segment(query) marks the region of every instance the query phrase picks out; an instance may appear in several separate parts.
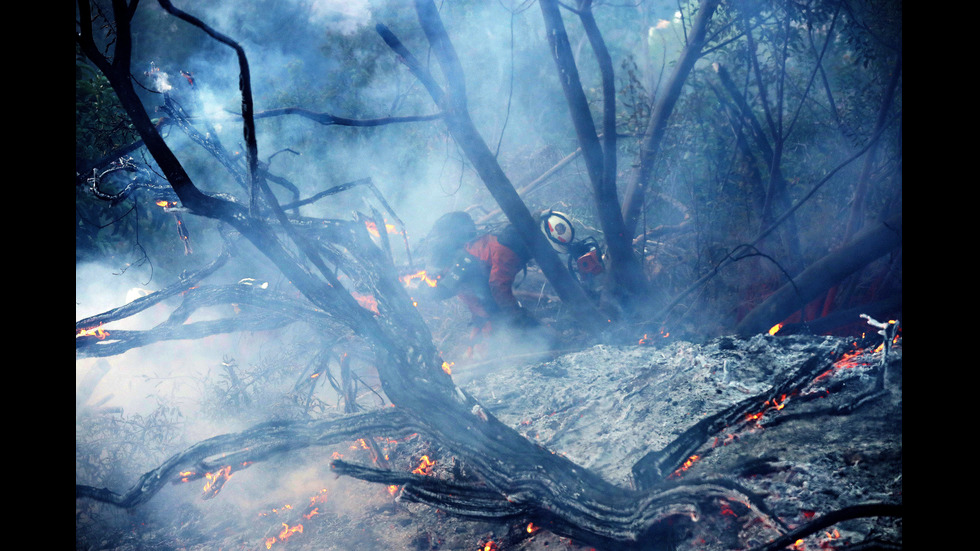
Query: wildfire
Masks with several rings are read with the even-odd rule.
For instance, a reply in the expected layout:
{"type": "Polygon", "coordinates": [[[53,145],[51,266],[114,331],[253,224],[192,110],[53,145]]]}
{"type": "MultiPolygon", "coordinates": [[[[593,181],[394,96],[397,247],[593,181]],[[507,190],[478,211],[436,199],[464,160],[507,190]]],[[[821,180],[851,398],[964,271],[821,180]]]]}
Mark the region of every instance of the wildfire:
{"type": "Polygon", "coordinates": [[[768,332],[771,336],[776,334],[783,326],[785,324],[781,323],[778,323],[771,328],[770,328],[768,332]]]}
{"type": "Polygon", "coordinates": [[[757,413],[751,414],[747,414],[745,420],[748,421],[754,421],[759,419],[772,408],[778,411],[784,408],[787,396],[784,394],[778,399],[766,400],[763,404],[763,409],[757,413]]]}
{"type": "Polygon", "coordinates": [[[387,488],[388,492],[391,496],[395,496],[398,492],[399,486],[395,485],[389,485],[387,488]]]}
{"type": "MultiPolygon", "coordinates": [[[[646,345],[652,343],[652,337],[650,337],[648,333],[645,333],[643,337],[639,340],[638,345],[646,345]]],[[[659,333],[660,337],[665,338],[669,338],[670,334],[665,328],[661,328],[659,333]]]]}
{"type": "Polygon", "coordinates": [[[371,311],[376,314],[379,314],[378,303],[374,296],[368,295],[363,295],[353,291],[351,293],[352,295],[362,307],[371,311]]]}
{"type": "Polygon", "coordinates": [[[270,549],[273,544],[277,541],[285,541],[290,538],[294,533],[303,533],[303,528],[302,524],[298,524],[291,527],[286,523],[282,523],[283,528],[277,536],[268,538],[265,541],[266,548],[270,549]]]}
{"type": "Polygon", "coordinates": [[[437,286],[438,282],[438,277],[435,279],[429,277],[424,269],[414,274],[405,275],[400,278],[405,285],[411,287],[415,287],[419,284],[417,283],[412,284],[413,280],[417,280],[425,282],[428,286],[433,288],[437,286]]]}
{"type": "Polygon", "coordinates": [[[109,333],[102,328],[101,322],[98,327],[79,330],[76,334],[76,338],[81,337],[89,336],[93,336],[99,339],[99,340],[103,340],[109,336],[109,333]]]}
{"type": "Polygon", "coordinates": [[[205,477],[207,480],[203,490],[203,499],[208,499],[217,495],[224,484],[230,477],[232,473],[230,464],[223,467],[214,473],[205,473],[205,477]]]}
{"type": "Polygon", "coordinates": [[[436,462],[429,459],[428,455],[423,455],[421,459],[420,463],[418,467],[412,471],[412,473],[422,475],[430,475],[434,466],[436,462]]]}
{"type": "Polygon", "coordinates": [[[700,456],[695,454],[691,456],[685,461],[683,465],[673,472],[669,478],[678,477],[684,472],[690,468],[696,462],[700,459],[700,456]]]}
{"type": "Polygon", "coordinates": [[[442,370],[448,375],[452,375],[452,373],[451,369],[454,364],[454,362],[449,362],[443,361],[442,366],[442,370]]]}
{"type": "MultiPolygon", "coordinates": [[[[369,220],[364,222],[367,230],[372,236],[376,237],[380,237],[380,232],[379,234],[378,228],[375,222],[369,220]]],[[[386,233],[391,234],[398,234],[400,233],[394,225],[386,223],[385,225],[386,233]]]]}
{"type": "Polygon", "coordinates": [[[528,524],[527,529],[526,529],[528,533],[533,533],[539,530],[540,528],[539,526],[535,526],[533,522],[532,522],[528,524]]]}
{"type": "Polygon", "coordinates": [[[481,551],[499,551],[499,548],[497,544],[493,541],[489,541],[485,543],[481,549],[481,551]]]}

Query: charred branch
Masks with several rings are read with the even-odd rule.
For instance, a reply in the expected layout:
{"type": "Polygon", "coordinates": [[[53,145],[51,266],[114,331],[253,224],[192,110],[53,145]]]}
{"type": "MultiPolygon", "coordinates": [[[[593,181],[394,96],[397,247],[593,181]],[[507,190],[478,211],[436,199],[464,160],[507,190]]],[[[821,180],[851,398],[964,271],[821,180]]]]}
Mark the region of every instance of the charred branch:
{"type": "Polygon", "coordinates": [[[738,425],[746,421],[747,415],[755,413],[766,404],[781,403],[788,396],[793,395],[830,366],[816,357],[807,361],[794,373],[769,390],[735,404],[698,422],[661,450],[649,453],[638,461],[633,468],[634,485],[640,489],[655,487],[707,442],[726,428],[738,425]]]}
{"type": "Polygon", "coordinates": [[[791,283],[784,286],[746,316],[736,328],[736,332],[743,335],[762,332],[782,320],[805,304],[869,263],[902,246],[902,216],[898,216],[864,232],[847,245],[823,258],[795,277],[791,283]]]}
{"type": "MultiPolygon", "coordinates": [[[[798,540],[818,532],[824,529],[844,521],[860,518],[871,517],[903,517],[903,504],[872,503],[856,505],[828,513],[812,521],[789,532],[765,545],[754,548],[750,551],[777,551],[785,548],[798,540]]],[[[880,546],[865,547],[855,546],[847,549],[861,548],[868,549],[901,549],[901,546],[896,546],[882,541],[880,546]]]]}
{"type": "Polygon", "coordinates": [[[297,301],[279,293],[258,287],[246,282],[228,286],[202,286],[180,290],[170,289],[149,295],[110,312],[82,320],[76,326],[87,328],[124,318],[179,292],[184,292],[183,301],[167,320],[149,330],[110,330],[98,335],[86,334],[76,337],[76,354],[80,357],[106,357],[120,354],[130,349],[169,340],[195,339],[222,333],[279,328],[300,321],[311,324],[326,332],[341,333],[342,326],[338,320],[309,306],[306,302],[297,301]],[[188,323],[184,323],[192,313],[202,308],[221,304],[255,308],[225,319],[188,323]]]}
{"type": "Polygon", "coordinates": [[[404,123],[433,121],[442,118],[442,114],[385,117],[370,119],[354,119],[342,117],[323,112],[314,112],[306,109],[294,107],[267,110],[255,114],[255,119],[269,118],[290,115],[296,115],[326,126],[334,125],[356,127],[373,127],[404,123]]]}
{"type": "Polygon", "coordinates": [[[188,471],[197,473],[198,478],[228,466],[238,470],[249,464],[292,451],[318,446],[326,446],[359,438],[365,434],[383,434],[403,436],[411,433],[409,419],[398,409],[386,408],[373,412],[346,416],[341,418],[314,422],[280,421],[265,423],[242,432],[217,436],[203,441],[172,457],[155,469],[146,473],[128,490],[118,493],[109,489],[76,484],[76,498],[89,498],[124,508],[134,507],[149,500],[167,484],[176,483],[189,476],[179,474],[188,471]]]}

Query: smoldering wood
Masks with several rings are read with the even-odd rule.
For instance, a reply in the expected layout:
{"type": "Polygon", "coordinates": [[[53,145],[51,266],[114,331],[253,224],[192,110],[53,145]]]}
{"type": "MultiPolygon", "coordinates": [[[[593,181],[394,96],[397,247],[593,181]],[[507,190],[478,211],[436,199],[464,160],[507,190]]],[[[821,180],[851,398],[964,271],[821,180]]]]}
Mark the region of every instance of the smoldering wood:
{"type": "Polygon", "coordinates": [[[744,420],[747,414],[756,412],[767,403],[780,400],[780,396],[792,395],[819,374],[829,369],[830,365],[824,360],[815,357],[808,360],[792,375],[781,380],[772,388],[760,394],[746,399],[699,421],[667,446],[662,449],[648,454],[639,460],[633,467],[634,484],[640,489],[655,487],[686,459],[725,428],[735,426],[744,420]]]}
{"type": "Polygon", "coordinates": [[[226,466],[238,466],[264,460],[288,452],[315,446],[327,446],[360,438],[364,434],[384,434],[392,436],[406,436],[412,433],[410,418],[397,409],[386,408],[372,412],[319,421],[274,421],[258,425],[242,432],[222,435],[207,439],[170,458],[160,466],[146,473],[129,489],[120,494],[109,489],[76,484],[76,498],[89,498],[125,508],[130,508],[146,502],[168,484],[181,482],[180,472],[192,470],[201,474],[216,471],[226,466]]]}
{"type": "Polygon", "coordinates": [[[761,304],[755,308],[736,326],[735,331],[741,335],[762,332],[783,320],[795,311],[861,268],[894,250],[902,245],[902,216],[900,214],[867,230],[849,243],[814,263],[788,283],[771,295],[761,304]]]}

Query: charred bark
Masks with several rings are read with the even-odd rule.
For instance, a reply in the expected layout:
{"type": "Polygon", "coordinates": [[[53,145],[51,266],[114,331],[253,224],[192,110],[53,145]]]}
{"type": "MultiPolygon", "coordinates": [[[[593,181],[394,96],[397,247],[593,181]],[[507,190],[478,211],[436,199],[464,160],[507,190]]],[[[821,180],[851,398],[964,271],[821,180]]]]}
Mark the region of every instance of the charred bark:
{"type": "Polygon", "coordinates": [[[735,328],[738,334],[745,335],[763,332],[783,320],[811,300],[816,298],[849,275],[902,245],[902,217],[899,215],[871,229],[858,236],[849,244],[834,252],[829,254],[809,267],[750,312],[735,328]]]}

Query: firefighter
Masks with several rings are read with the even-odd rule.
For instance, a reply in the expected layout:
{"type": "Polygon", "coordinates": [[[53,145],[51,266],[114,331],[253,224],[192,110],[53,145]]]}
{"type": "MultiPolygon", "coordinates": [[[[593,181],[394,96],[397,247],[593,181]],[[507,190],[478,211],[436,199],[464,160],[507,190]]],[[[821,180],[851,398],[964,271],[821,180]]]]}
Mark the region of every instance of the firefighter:
{"type": "Polygon", "coordinates": [[[430,272],[436,274],[437,285],[430,291],[436,299],[443,300],[456,295],[469,309],[473,317],[474,337],[480,334],[487,336],[498,327],[523,329],[539,325],[538,321],[522,307],[512,291],[517,275],[524,270],[532,255],[514,228],[510,224],[498,231],[479,233],[473,220],[467,212],[455,211],[442,216],[434,224],[426,240],[430,272]]]}

